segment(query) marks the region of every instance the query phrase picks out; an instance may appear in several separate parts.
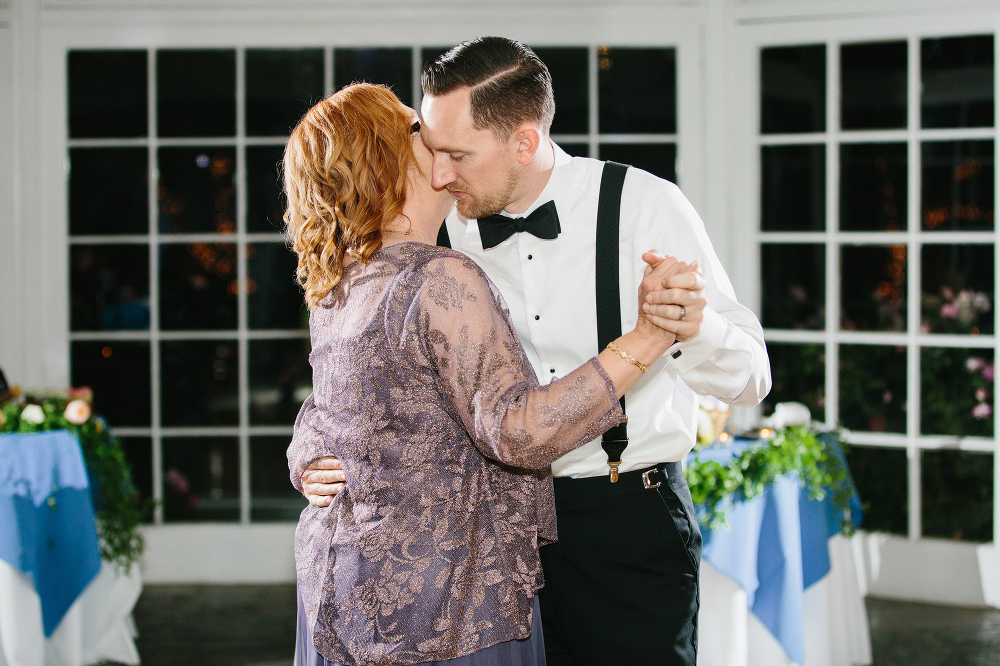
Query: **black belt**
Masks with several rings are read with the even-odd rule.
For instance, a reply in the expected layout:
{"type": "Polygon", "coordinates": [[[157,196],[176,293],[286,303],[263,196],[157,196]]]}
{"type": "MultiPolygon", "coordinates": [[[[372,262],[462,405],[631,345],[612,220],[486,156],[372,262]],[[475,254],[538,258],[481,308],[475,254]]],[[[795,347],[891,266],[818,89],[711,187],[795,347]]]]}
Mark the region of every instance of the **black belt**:
{"type": "Polygon", "coordinates": [[[554,489],[558,506],[569,502],[592,501],[644,493],[669,484],[671,478],[680,479],[683,473],[681,462],[659,463],[650,467],[619,474],[617,483],[609,483],[606,475],[582,478],[560,477],[554,478],[554,489]]]}

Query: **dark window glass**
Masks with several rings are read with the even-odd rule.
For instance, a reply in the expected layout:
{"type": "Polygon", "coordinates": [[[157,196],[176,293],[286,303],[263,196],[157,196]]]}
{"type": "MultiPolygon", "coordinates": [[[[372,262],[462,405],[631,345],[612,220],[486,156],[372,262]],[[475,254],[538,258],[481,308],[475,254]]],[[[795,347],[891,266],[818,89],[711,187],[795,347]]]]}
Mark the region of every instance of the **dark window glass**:
{"type": "Polygon", "coordinates": [[[231,147],[208,147],[202,148],[171,147],[158,149],[159,175],[159,233],[193,233],[200,232],[235,233],[236,205],[234,178],[236,165],[235,150],[231,147]]]}
{"type": "Polygon", "coordinates": [[[256,522],[273,521],[297,521],[307,502],[301,493],[296,490],[289,481],[286,453],[291,436],[260,436],[250,438],[251,501],[250,514],[251,520],[256,522]]]}
{"type": "Polygon", "coordinates": [[[158,135],[164,137],[214,137],[234,135],[236,130],[236,103],[235,50],[161,50],[156,53],[158,135]]]}
{"type": "MultiPolygon", "coordinates": [[[[138,494],[140,503],[145,507],[151,507],[147,504],[153,495],[152,445],[151,439],[147,437],[127,437],[121,439],[122,448],[131,470],[131,479],[138,494]]],[[[143,522],[152,522],[152,511],[147,511],[143,517],[143,522]]]]}
{"type": "Polygon", "coordinates": [[[147,245],[76,245],[70,247],[70,279],[71,331],[97,330],[137,330],[149,328],[149,249],[147,245]]]}
{"type": "Polygon", "coordinates": [[[323,49],[274,50],[252,49],[246,50],[246,133],[252,136],[283,136],[288,134],[308,108],[323,97],[323,49]]]}
{"type": "Polygon", "coordinates": [[[994,245],[950,245],[926,245],[922,247],[921,278],[921,330],[926,333],[992,334],[994,330],[994,245]]]}
{"type": "Polygon", "coordinates": [[[935,348],[922,348],[921,355],[921,434],[993,437],[992,397],[994,378],[994,355],[992,349],[935,348]]]}
{"type": "Polygon", "coordinates": [[[307,338],[286,340],[254,340],[250,342],[249,368],[250,376],[250,422],[255,425],[292,425],[302,403],[311,392],[312,376],[309,361],[310,342],[307,338]]]}
{"type": "Polygon", "coordinates": [[[69,199],[69,230],[71,235],[120,234],[149,234],[148,187],[148,152],[146,148],[75,148],[70,150],[69,199]]]}
{"type": "Polygon", "coordinates": [[[761,259],[763,312],[762,325],[768,328],[823,330],[825,322],[825,247],[820,244],[762,244],[761,249],[761,259]]]}
{"type": "Polygon", "coordinates": [[[603,160],[609,160],[631,165],[649,172],[671,182],[676,182],[676,159],[677,149],[675,144],[613,144],[605,143],[599,145],[599,158],[603,160]]]}
{"type": "Polygon", "coordinates": [[[249,282],[247,286],[249,315],[248,321],[250,329],[295,329],[308,327],[308,311],[305,305],[303,293],[296,280],[297,257],[283,243],[260,243],[247,246],[249,282]]]}
{"type": "Polygon", "coordinates": [[[826,82],[826,46],[818,45],[765,48],[761,50],[761,132],[765,134],[780,133],[821,132],[825,130],[826,82]]]}
{"type": "Polygon", "coordinates": [[[841,345],[839,351],[839,407],[840,423],[849,429],[862,431],[906,433],[906,412],[907,354],[905,346],[841,345]]]}
{"type": "Polygon", "coordinates": [[[906,331],[906,272],[907,248],[903,245],[887,246],[846,246],[841,248],[841,329],[846,330],[906,331]]]}
{"type": "Polygon", "coordinates": [[[571,156],[590,157],[590,151],[589,144],[575,143],[560,143],[559,145],[565,152],[571,156]]]}
{"type": "Polygon", "coordinates": [[[849,468],[862,502],[863,518],[861,529],[872,532],[885,532],[906,535],[908,531],[908,508],[907,453],[905,449],[876,448],[852,444],[846,451],[849,468]]]}
{"type": "Polygon", "coordinates": [[[148,342],[132,341],[73,341],[71,345],[71,382],[73,386],[90,386],[94,393],[94,410],[105,417],[111,426],[149,426],[151,422],[151,383],[150,346],[148,342]]]}
{"type": "Polygon", "coordinates": [[[921,492],[922,530],[924,536],[981,542],[989,542],[993,540],[994,459],[992,454],[952,450],[924,450],[922,454],[921,492]]]}
{"type": "Polygon", "coordinates": [[[206,425],[237,425],[239,420],[238,391],[238,348],[236,340],[212,340],[192,341],[161,341],[161,402],[162,424],[166,426],[206,425]]]}
{"type": "Polygon", "coordinates": [[[344,48],[334,50],[334,84],[335,90],[354,82],[364,81],[389,86],[399,99],[405,104],[412,106],[414,102],[413,88],[412,51],[407,48],[344,48]]]}
{"type": "Polygon", "coordinates": [[[762,214],[761,229],[765,231],[814,231],[825,230],[825,145],[790,145],[786,146],[762,146],[761,151],[761,206],[762,214]]]}
{"type": "Polygon", "coordinates": [[[674,48],[623,48],[602,46],[598,48],[598,87],[599,131],[603,133],[673,133],[677,132],[676,71],[676,53],[674,48]]]}
{"type": "Polygon", "coordinates": [[[546,64],[551,75],[555,102],[557,110],[551,130],[551,134],[586,134],[589,130],[588,58],[588,49],[584,46],[570,48],[543,48],[533,49],[538,57],[546,64]]]}
{"type": "Polygon", "coordinates": [[[769,415],[774,412],[775,405],[781,402],[800,402],[809,408],[812,418],[819,421],[825,421],[825,347],[821,344],[802,344],[767,342],[767,348],[772,377],[772,389],[762,403],[763,411],[769,415]]]}
{"type": "Polygon", "coordinates": [[[840,229],[846,231],[894,231],[907,229],[907,144],[866,144],[841,144],[840,149],[840,229]]]}
{"type": "Polygon", "coordinates": [[[841,76],[842,80],[841,103],[841,124],[843,129],[905,128],[907,120],[907,44],[904,40],[896,42],[868,43],[841,46],[841,76]]]}
{"type": "Polygon", "coordinates": [[[246,151],[247,177],[247,216],[246,223],[248,232],[281,232],[283,228],[283,216],[286,205],[281,182],[281,164],[285,146],[247,146],[246,151]]]}
{"type": "Polygon", "coordinates": [[[926,128],[953,127],[991,127],[994,123],[994,43],[992,34],[979,36],[927,39],[921,41],[921,71],[922,85],[921,104],[922,126],[926,128]]]}
{"type": "Polygon", "coordinates": [[[992,140],[980,141],[928,142],[922,143],[922,217],[924,230],[992,230],[994,226],[994,172],[994,145],[992,140]]]}
{"type": "Polygon", "coordinates": [[[68,117],[70,138],[142,137],[148,134],[147,52],[143,50],[109,50],[105,51],[70,51],[68,55],[68,117]]]}
{"type": "Polygon", "coordinates": [[[159,275],[159,303],[160,327],[164,330],[194,330],[233,329],[237,327],[237,311],[236,246],[232,244],[191,243],[187,244],[164,244],[159,247],[160,258],[159,275]]]}
{"type": "Polygon", "coordinates": [[[170,522],[211,521],[237,521],[239,517],[239,459],[238,440],[233,437],[172,437],[163,439],[163,508],[164,520],[170,522]]]}

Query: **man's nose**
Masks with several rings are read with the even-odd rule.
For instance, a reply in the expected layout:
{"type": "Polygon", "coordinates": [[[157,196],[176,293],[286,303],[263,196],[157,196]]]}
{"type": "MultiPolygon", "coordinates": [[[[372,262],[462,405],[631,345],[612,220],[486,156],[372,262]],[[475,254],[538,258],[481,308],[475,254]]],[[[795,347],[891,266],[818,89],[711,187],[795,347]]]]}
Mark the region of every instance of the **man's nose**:
{"type": "Polygon", "coordinates": [[[443,158],[438,156],[434,156],[432,166],[432,175],[431,184],[436,189],[442,188],[450,184],[455,181],[454,172],[448,166],[443,158]]]}

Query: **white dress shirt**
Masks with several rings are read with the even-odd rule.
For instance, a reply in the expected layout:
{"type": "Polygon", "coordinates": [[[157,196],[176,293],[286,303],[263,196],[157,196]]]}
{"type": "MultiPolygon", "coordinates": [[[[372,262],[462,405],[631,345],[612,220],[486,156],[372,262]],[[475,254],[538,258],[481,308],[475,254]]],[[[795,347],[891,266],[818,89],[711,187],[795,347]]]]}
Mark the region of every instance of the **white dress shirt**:
{"type": "MultiPolygon", "coordinates": [[[[713,396],[728,404],[754,406],[770,391],[770,370],[760,324],[752,312],[740,305],[696,211],[675,185],[636,168],[629,168],[624,185],[621,207],[619,263],[623,333],[634,329],[638,315],[638,289],[645,267],[641,254],[651,248],[690,263],[696,259],[705,280],[707,305],[699,333],[693,339],[675,344],[626,394],[629,443],[622,456],[621,473],[683,459],[695,444],[698,393],[713,396]]],[[[596,216],[603,161],[570,156],[554,144],[555,166],[542,194],[519,216],[526,216],[550,199],[555,202],[562,231],[555,240],[542,240],[528,233],[517,233],[494,248],[483,250],[477,220],[467,220],[454,211],[446,220],[452,247],[470,256],[480,265],[505,298],[514,326],[541,384],[566,375],[598,353],[595,295],[596,216]]],[[[609,474],[606,455],[597,439],[567,454],[552,465],[553,475],[578,478],[609,474]]]]}

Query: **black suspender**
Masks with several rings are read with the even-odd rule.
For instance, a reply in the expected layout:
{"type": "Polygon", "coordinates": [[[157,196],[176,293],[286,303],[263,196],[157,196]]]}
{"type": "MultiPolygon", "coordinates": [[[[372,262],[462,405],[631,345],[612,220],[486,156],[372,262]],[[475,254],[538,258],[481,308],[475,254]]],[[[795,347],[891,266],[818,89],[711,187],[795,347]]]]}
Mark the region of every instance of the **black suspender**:
{"type": "MultiPolygon", "coordinates": [[[[596,301],[598,344],[599,352],[621,335],[621,310],[619,280],[619,227],[622,190],[628,166],[610,161],[604,164],[598,202],[596,242],[596,301]]],[[[603,436],[602,446],[607,454],[611,483],[617,482],[621,455],[628,443],[626,422],[610,428],[603,436]]],[[[625,411],[625,397],[620,398],[621,410],[625,411]]]]}
{"type": "Polygon", "coordinates": [[[446,221],[443,221],[441,225],[437,239],[437,245],[442,247],[451,248],[450,238],[448,233],[446,221]]]}

